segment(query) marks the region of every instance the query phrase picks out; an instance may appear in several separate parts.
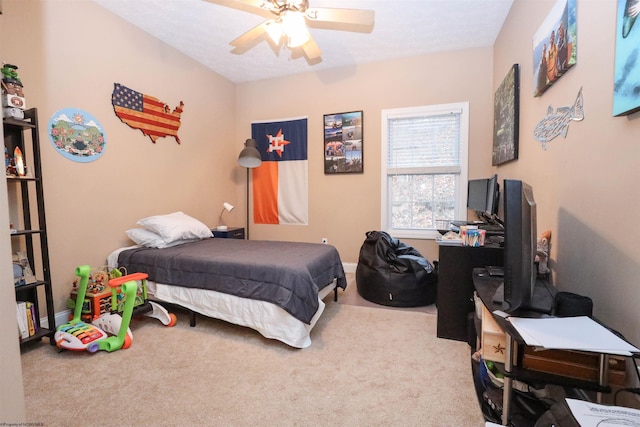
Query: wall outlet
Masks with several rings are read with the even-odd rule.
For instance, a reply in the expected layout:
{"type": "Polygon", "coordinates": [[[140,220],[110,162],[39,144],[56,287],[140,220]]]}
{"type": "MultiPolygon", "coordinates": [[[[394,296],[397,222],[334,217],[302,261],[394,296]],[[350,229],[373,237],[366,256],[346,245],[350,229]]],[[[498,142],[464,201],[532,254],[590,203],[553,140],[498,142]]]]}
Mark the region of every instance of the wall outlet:
{"type": "Polygon", "coordinates": [[[328,239],[329,238],[323,237],[321,241],[323,245],[324,244],[328,244],[328,239]]]}

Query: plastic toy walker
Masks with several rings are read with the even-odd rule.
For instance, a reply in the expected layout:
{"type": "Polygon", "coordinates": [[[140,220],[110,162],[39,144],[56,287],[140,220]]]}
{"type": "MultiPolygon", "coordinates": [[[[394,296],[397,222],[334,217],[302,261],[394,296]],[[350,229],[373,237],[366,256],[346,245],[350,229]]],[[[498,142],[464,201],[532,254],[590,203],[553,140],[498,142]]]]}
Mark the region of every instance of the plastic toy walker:
{"type": "Polygon", "coordinates": [[[148,275],[144,273],[134,273],[110,279],[108,283],[112,294],[111,312],[105,313],[101,315],[91,323],[86,323],[81,319],[83,307],[91,268],[87,265],[77,267],[76,274],[80,278],[73,318],[69,323],[59,326],[54,336],[54,340],[59,348],[80,351],[86,350],[92,353],[102,350],[111,352],[122,348],[126,349],[131,345],[133,337],[129,326],[132,316],[138,313],[157,318],[165,325],[172,326],[176,324],[176,317],[157,304],[151,302],[146,299],[146,280],[148,275]],[[134,308],[139,287],[138,281],[143,292],[144,304],[134,308]]]}

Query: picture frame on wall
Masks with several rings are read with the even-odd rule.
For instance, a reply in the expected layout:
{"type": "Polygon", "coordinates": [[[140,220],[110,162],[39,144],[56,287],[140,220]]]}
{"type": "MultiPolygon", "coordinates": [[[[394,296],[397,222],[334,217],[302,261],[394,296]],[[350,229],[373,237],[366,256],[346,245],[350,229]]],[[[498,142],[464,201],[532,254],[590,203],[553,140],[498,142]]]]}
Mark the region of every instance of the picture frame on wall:
{"type": "Polygon", "coordinates": [[[576,0],[557,0],[552,9],[533,37],[533,74],[534,96],[540,96],[571,68],[577,63],[577,35],[576,12],[576,0]]]}
{"type": "Polygon", "coordinates": [[[519,127],[519,85],[520,75],[519,64],[514,64],[509,71],[496,91],[494,101],[494,123],[493,142],[492,165],[495,166],[518,159],[519,127]]]}
{"type": "Polygon", "coordinates": [[[323,116],[324,144],[324,168],[325,174],[363,173],[363,111],[353,111],[340,113],[326,114],[323,116]]]}
{"type": "Polygon", "coordinates": [[[617,12],[614,81],[613,116],[622,116],[631,114],[640,111],[640,62],[636,59],[638,48],[640,44],[640,0],[617,0],[617,12]]]}

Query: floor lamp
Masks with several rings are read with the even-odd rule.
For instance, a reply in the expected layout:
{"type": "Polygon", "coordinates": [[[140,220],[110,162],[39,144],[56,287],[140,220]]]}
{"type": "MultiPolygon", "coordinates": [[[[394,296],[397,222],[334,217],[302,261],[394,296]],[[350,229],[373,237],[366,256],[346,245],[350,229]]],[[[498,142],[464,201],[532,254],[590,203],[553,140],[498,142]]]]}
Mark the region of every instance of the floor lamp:
{"type": "Polygon", "coordinates": [[[238,159],[238,163],[242,166],[246,168],[246,238],[249,239],[249,223],[250,219],[249,214],[249,207],[250,203],[249,198],[249,170],[260,166],[262,162],[260,153],[257,149],[257,143],[254,139],[250,138],[245,141],[245,146],[240,153],[238,159]]]}

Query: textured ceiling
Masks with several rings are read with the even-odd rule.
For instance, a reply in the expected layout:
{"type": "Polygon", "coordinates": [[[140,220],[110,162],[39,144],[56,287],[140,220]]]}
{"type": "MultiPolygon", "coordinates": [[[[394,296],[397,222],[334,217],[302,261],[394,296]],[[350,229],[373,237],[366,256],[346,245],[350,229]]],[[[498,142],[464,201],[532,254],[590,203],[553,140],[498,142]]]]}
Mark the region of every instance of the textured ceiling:
{"type": "Polygon", "coordinates": [[[98,4],[230,80],[239,83],[314,71],[410,56],[493,45],[514,0],[310,0],[310,7],[328,7],[375,10],[375,24],[372,33],[356,33],[336,30],[310,29],[311,34],[323,52],[321,62],[311,64],[302,56],[298,57],[285,49],[276,52],[265,40],[241,55],[231,52],[230,41],[266,19],[244,11],[221,6],[202,0],[93,0],[98,4]]]}

